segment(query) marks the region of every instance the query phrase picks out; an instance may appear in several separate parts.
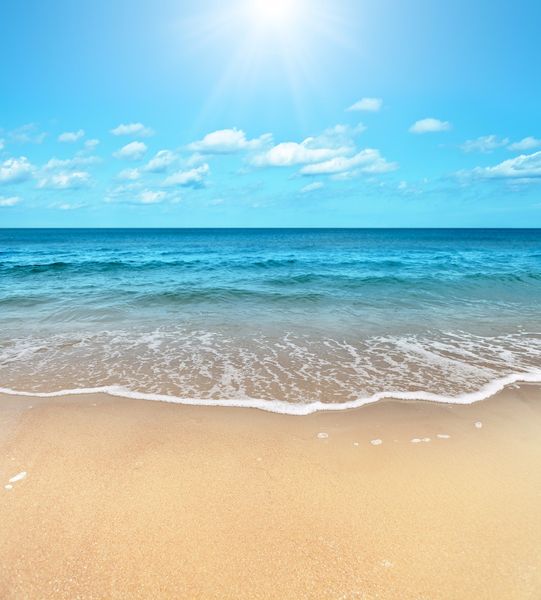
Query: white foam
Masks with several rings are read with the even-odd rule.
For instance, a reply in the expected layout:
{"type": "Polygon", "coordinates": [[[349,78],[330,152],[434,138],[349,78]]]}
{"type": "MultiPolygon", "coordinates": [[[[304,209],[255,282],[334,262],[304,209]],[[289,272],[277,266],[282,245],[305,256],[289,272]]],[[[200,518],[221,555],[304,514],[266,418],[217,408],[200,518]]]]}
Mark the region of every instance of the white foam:
{"type": "Polygon", "coordinates": [[[23,471],[15,475],[9,479],[9,483],[14,483],[24,479],[27,475],[27,471],[23,471]]]}
{"type": "Polygon", "coordinates": [[[449,396],[423,391],[393,391],[379,392],[367,397],[363,397],[353,400],[337,403],[327,403],[319,401],[308,403],[296,403],[278,400],[268,400],[252,398],[207,399],[191,398],[160,394],[139,392],[117,385],[83,388],[66,389],[48,392],[37,392],[16,390],[5,387],[0,387],[0,394],[33,397],[49,398],[73,395],[86,395],[100,393],[112,396],[132,399],[157,401],[194,406],[251,408],[263,410],[276,413],[303,416],[319,412],[348,410],[353,409],[385,399],[424,401],[443,403],[468,405],[488,398],[501,391],[506,387],[518,382],[525,383],[541,383],[541,369],[532,372],[515,373],[493,380],[476,391],[464,393],[456,396],[449,396]]]}
{"type": "Polygon", "coordinates": [[[375,446],[377,445],[381,445],[383,442],[382,440],[378,438],[379,439],[374,439],[370,441],[371,444],[375,446]]]}

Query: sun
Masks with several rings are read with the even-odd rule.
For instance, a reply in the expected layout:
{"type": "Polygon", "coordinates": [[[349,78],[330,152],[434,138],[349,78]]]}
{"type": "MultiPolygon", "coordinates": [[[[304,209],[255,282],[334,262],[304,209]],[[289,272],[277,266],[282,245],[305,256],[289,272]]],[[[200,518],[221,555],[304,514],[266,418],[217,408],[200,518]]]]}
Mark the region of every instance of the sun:
{"type": "Polygon", "coordinates": [[[253,24],[259,29],[272,28],[272,29],[289,28],[296,22],[297,22],[302,11],[301,0],[248,0],[246,6],[248,15],[253,24]]]}

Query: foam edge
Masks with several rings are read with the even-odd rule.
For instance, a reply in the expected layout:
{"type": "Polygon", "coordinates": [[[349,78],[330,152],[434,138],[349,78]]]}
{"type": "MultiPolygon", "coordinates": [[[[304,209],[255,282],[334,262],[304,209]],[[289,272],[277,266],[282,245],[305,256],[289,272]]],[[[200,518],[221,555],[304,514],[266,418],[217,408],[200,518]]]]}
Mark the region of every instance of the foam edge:
{"type": "Polygon", "coordinates": [[[105,394],[110,396],[141,400],[165,402],[192,406],[242,408],[256,409],[274,413],[298,416],[306,416],[317,412],[351,410],[386,399],[422,401],[451,404],[470,404],[487,399],[501,391],[507,386],[517,383],[541,383],[541,369],[529,372],[515,373],[491,381],[477,391],[464,393],[457,396],[449,396],[423,391],[393,391],[379,392],[369,396],[339,403],[325,403],[320,401],[304,404],[275,400],[269,400],[250,398],[232,399],[207,399],[187,398],[175,396],[134,391],[119,385],[68,389],[49,392],[35,392],[16,390],[0,386],[0,395],[52,398],[73,395],[105,394]]]}

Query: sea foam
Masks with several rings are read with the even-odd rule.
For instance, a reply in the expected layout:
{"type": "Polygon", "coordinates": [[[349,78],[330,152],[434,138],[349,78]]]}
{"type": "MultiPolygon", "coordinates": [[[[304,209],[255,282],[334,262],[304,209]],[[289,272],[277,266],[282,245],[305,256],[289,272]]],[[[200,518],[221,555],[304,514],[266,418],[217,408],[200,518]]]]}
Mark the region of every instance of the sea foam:
{"type": "Polygon", "coordinates": [[[476,391],[453,396],[448,396],[425,391],[384,391],[354,400],[333,403],[317,402],[304,403],[250,398],[209,399],[184,397],[136,391],[117,385],[67,389],[43,392],[17,390],[0,386],[0,394],[18,396],[49,398],[73,395],[85,395],[101,393],[116,397],[140,400],[156,401],[193,406],[250,408],[276,413],[299,416],[306,416],[317,412],[349,410],[357,408],[383,400],[405,400],[467,405],[484,400],[498,393],[508,386],[518,383],[541,383],[541,370],[522,373],[515,373],[493,380],[476,391]]]}

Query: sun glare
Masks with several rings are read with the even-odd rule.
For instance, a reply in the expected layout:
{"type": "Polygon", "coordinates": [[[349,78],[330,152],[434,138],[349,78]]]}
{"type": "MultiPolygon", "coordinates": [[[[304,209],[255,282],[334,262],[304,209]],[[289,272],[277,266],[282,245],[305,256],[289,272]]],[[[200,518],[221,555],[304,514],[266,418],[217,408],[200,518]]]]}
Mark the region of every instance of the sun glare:
{"type": "Polygon", "coordinates": [[[300,0],[249,0],[247,7],[249,15],[252,21],[260,28],[270,27],[275,28],[286,27],[290,27],[299,15],[300,9],[300,0]]]}

